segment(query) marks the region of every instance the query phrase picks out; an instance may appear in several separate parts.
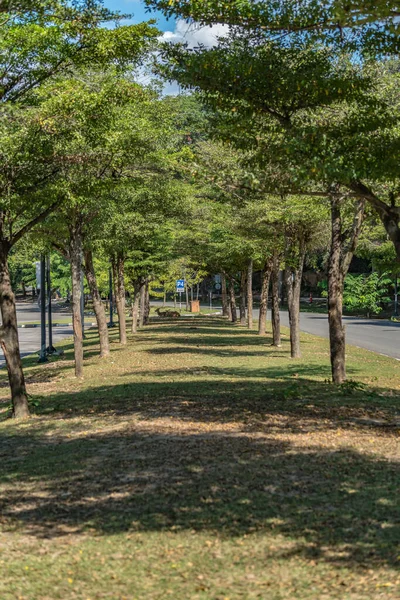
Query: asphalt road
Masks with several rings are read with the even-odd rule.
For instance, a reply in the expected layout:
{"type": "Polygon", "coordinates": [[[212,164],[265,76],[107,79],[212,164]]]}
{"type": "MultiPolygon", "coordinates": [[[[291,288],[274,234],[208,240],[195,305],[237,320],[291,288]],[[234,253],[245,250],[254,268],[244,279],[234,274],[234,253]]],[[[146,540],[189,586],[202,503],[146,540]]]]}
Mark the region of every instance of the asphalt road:
{"type": "MultiPolygon", "coordinates": [[[[348,344],[354,345],[375,352],[389,356],[400,360],[400,323],[394,323],[388,320],[368,319],[349,317],[344,317],[344,322],[346,329],[346,340],[348,344]]],[[[326,315],[314,313],[301,313],[300,322],[300,326],[302,331],[325,338],[329,338],[328,320],[326,315]]],[[[289,325],[287,312],[283,311],[281,315],[282,324],[287,326],[289,325]]]]}
{"type": "MultiPolygon", "coordinates": [[[[351,317],[344,317],[344,322],[346,329],[346,343],[356,346],[375,352],[395,358],[400,360],[400,323],[396,323],[386,320],[357,318],[351,317]]],[[[301,313],[300,320],[301,331],[325,338],[329,339],[329,332],[327,315],[316,313],[301,313]]],[[[281,311],[281,321],[283,325],[289,326],[288,311],[281,311]]],[[[259,315],[258,308],[253,311],[254,319],[258,319],[259,315]]],[[[215,312],[223,308],[214,306],[210,312],[215,312]]],[[[173,303],[167,303],[169,306],[173,303]]],[[[270,311],[267,316],[270,317],[270,311]]]]}
{"type": "MultiPolygon", "coordinates": [[[[40,327],[34,328],[23,328],[19,327],[18,332],[20,344],[21,356],[23,357],[39,351],[41,342],[41,332],[40,327]]],[[[25,303],[17,303],[17,317],[19,326],[25,323],[30,322],[40,321],[40,310],[37,304],[25,303]]],[[[53,328],[53,345],[58,342],[73,335],[73,331],[72,326],[67,323],[64,325],[53,328]]],[[[55,305],[53,315],[53,322],[68,320],[70,324],[73,315],[67,310],[55,305]]],[[[0,367],[4,366],[5,362],[3,354],[0,348],[0,367]]],[[[90,322],[94,319],[90,318],[90,322]]]]}

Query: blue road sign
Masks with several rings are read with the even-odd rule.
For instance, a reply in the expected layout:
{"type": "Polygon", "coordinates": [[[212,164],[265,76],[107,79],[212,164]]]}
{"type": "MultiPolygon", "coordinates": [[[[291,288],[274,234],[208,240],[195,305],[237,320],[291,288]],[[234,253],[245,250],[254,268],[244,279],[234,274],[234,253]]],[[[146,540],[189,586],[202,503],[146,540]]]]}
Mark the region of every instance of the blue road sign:
{"type": "Polygon", "coordinates": [[[185,280],[183,279],[181,279],[176,281],[176,291],[179,293],[183,293],[185,289],[185,280]]]}

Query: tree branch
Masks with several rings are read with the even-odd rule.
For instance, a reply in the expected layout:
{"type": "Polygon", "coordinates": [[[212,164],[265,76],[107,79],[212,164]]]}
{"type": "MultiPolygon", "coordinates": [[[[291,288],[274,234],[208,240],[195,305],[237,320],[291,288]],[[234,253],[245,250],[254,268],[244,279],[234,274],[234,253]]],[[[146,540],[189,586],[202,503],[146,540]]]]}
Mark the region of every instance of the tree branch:
{"type": "Polygon", "coordinates": [[[10,248],[14,245],[26,234],[35,226],[45,220],[47,216],[57,208],[60,203],[60,199],[51,205],[45,210],[25,225],[14,235],[13,235],[9,241],[10,243],[10,248]]]}
{"type": "Polygon", "coordinates": [[[389,205],[384,202],[377,197],[372,191],[372,190],[360,181],[358,180],[354,180],[347,186],[355,192],[357,196],[365,199],[381,214],[388,215],[390,211],[389,205]]]}
{"type": "Polygon", "coordinates": [[[353,222],[353,225],[351,229],[352,232],[348,243],[343,250],[343,254],[341,258],[341,269],[344,278],[347,273],[354,255],[357,245],[358,241],[365,218],[366,199],[364,198],[359,200],[356,206],[353,222]]]}
{"type": "Polygon", "coordinates": [[[67,249],[59,243],[52,240],[51,244],[69,263],[70,261],[70,255],[68,249],[67,249]]]}

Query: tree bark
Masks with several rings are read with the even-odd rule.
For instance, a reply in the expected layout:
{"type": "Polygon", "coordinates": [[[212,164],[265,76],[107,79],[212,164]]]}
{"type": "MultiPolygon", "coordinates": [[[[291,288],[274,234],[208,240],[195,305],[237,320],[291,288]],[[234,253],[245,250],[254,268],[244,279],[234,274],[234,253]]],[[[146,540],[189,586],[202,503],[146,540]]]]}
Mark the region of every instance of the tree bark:
{"type": "Polygon", "coordinates": [[[288,309],[290,333],[291,358],[301,358],[300,343],[300,336],[299,327],[300,323],[299,312],[299,308],[296,304],[293,280],[292,282],[293,273],[291,269],[286,269],[285,274],[285,278],[287,293],[288,309]]]}
{"type": "Polygon", "coordinates": [[[342,322],[343,306],[343,289],[344,279],[342,275],[341,262],[343,252],[342,227],[341,211],[340,207],[341,199],[332,195],[331,200],[331,247],[329,259],[328,276],[328,312],[330,344],[330,353],[332,377],[334,383],[339,384],[343,383],[346,378],[345,347],[345,330],[342,322]]]}
{"type": "Polygon", "coordinates": [[[229,311],[229,305],[227,293],[226,275],[223,272],[221,275],[221,285],[222,307],[222,312],[223,316],[229,317],[230,316],[229,311]]]}
{"type": "Polygon", "coordinates": [[[28,418],[30,415],[27,393],[20,354],[17,323],[17,318],[15,298],[11,285],[8,263],[9,246],[7,242],[0,242],[0,307],[2,318],[2,322],[0,342],[6,362],[13,409],[12,413],[14,418],[19,419],[28,418]]]}
{"type": "Polygon", "coordinates": [[[118,316],[119,330],[119,340],[122,345],[127,345],[126,316],[126,298],[125,285],[124,268],[125,260],[122,254],[118,253],[115,259],[113,257],[112,261],[114,276],[115,297],[118,316]]]}
{"type": "Polygon", "coordinates": [[[348,186],[359,195],[361,202],[368,201],[377,212],[388,235],[394,246],[398,263],[400,261],[400,207],[395,205],[395,198],[392,198],[392,201],[390,205],[381,200],[369,187],[359,180],[355,180],[348,186]]]}
{"type": "Polygon", "coordinates": [[[133,334],[137,333],[138,320],[139,312],[140,292],[135,292],[134,295],[132,307],[132,316],[131,333],[133,334]]]}
{"type": "Polygon", "coordinates": [[[147,280],[145,284],[145,301],[144,320],[144,324],[148,326],[150,314],[150,302],[149,285],[149,281],[147,280]]]}
{"type": "Polygon", "coordinates": [[[254,260],[250,259],[248,264],[247,277],[247,304],[248,316],[247,314],[248,322],[248,328],[253,330],[253,292],[252,288],[253,282],[253,261],[254,260]]]}
{"type": "Polygon", "coordinates": [[[189,312],[190,308],[189,299],[189,289],[186,280],[185,281],[185,292],[186,308],[186,312],[189,312]]]}
{"type": "Polygon", "coordinates": [[[301,357],[300,342],[300,301],[301,285],[304,262],[305,258],[306,248],[304,240],[300,240],[298,263],[296,268],[292,268],[288,267],[285,271],[285,278],[288,300],[288,307],[290,332],[291,358],[297,359],[301,357]]]}
{"type": "Polygon", "coordinates": [[[236,305],[235,288],[234,281],[232,278],[229,283],[230,306],[231,310],[231,321],[236,324],[237,318],[237,309],[236,305]]]}
{"type": "Polygon", "coordinates": [[[110,353],[109,336],[105,309],[101,297],[98,287],[96,275],[93,262],[93,254],[91,250],[84,250],[84,266],[86,277],[92,298],[93,302],[93,306],[96,318],[99,333],[100,351],[100,357],[107,357],[110,353]]]}
{"type": "Polygon", "coordinates": [[[75,373],[76,377],[83,377],[83,338],[81,312],[81,294],[82,272],[82,230],[81,223],[77,222],[70,226],[70,248],[69,252],[70,258],[72,285],[72,314],[74,338],[75,373]]]}
{"type": "Polygon", "coordinates": [[[243,269],[241,272],[240,291],[240,302],[239,306],[240,318],[240,325],[246,325],[246,306],[247,284],[247,275],[246,270],[243,269]]]}
{"type": "Polygon", "coordinates": [[[274,259],[273,267],[271,276],[272,282],[272,295],[271,318],[272,323],[273,343],[272,345],[276,347],[281,347],[280,309],[279,281],[280,275],[280,261],[278,256],[276,255],[274,259]]]}
{"type": "Polygon", "coordinates": [[[260,304],[259,315],[259,320],[258,333],[262,336],[266,334],[266,324],[268,307],[268,303],[269,287],[273,263],[272,259],[268,259],[265,263],[263,270],[262,279],[262,284],[260,304]]]}
{"type": "Polygon", "coordinates": [[[139,316],[139,309],[140,303],[141,291],[144,285],[144,281],[143,278],[138,278],[132,282],[133,284],[132,310],[132,316],[131,333],[133,334],[137,333],[139,316]]]}
{"type": "Polygon", "coordinates": [[[146,290],[145,283],[144,281],[142,287],[141,285],[140,294],[140,300],[139,321],[139,328],[143,328],[145,323],[145,314],[146,294],[146,290]]]}
{"type": "Polygon", "coordinates": [[[342,322],[343,310],[343,293],[344,281],[356,248],[365,217],[366,198],[359,199],[355,206],[353,222],[349,235],[343,232],[341,210],[342,199],[337,195],[332,194],[330,198],[331,208],[331,246],[328,269],[328,312],[332,377],[334,383],[340,384],[344,382],[346,378],[345,345],[345,329],[342,322]]]}

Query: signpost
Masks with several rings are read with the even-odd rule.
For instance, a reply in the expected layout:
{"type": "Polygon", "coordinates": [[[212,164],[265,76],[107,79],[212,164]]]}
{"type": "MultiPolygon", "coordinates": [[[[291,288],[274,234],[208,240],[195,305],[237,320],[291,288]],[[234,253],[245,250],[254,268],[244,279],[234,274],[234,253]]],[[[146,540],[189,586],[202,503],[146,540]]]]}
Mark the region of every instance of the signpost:
{"type": "Polygon", "coordinates": [[[180,279],[176,281],[176,292],[179,293],[180,309],[181,311],[182,307],[182,299],[181,301],[182,295],[181,297],[182,294],[185,290],[185,281],[184,279],[180,279]]]}

